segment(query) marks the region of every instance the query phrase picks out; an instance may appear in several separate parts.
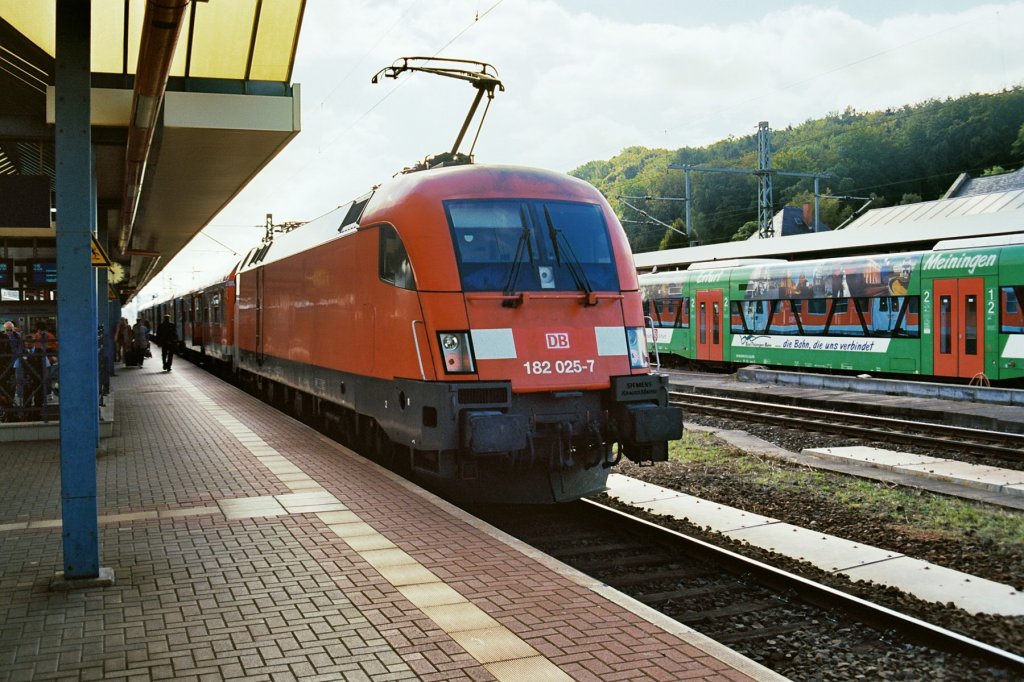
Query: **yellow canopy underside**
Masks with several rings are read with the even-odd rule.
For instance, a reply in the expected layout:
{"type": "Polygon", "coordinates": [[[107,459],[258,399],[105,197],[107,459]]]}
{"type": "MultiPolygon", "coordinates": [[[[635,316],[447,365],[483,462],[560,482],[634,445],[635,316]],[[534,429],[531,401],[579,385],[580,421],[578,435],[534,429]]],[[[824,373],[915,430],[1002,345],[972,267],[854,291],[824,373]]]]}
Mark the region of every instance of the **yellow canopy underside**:
{"type": "MultiPolygon", "coordinates": [[[[190,3],[186,11],[170,74],[174,76],[275,81],[288,81],[303,7],[303,0],[212,0],[190,3]]],[[[92,0],[91,69],[97,73],[135,74],[137,64],[146,0],[128,0],[127,9],[124,0],[92,0]],[[124,58],[127,39],[127,64],[124,58]]],[[[51,56],[55,53],[56,0],[0,0],[0,16],[51,56]]]]}

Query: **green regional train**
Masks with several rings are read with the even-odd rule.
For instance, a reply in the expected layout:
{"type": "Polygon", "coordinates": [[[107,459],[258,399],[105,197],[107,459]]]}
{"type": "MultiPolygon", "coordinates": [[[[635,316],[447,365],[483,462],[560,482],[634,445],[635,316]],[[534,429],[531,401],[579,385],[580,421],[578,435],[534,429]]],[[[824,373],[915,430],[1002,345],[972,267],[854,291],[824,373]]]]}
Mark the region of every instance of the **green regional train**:
{"type": "Polygon", "coordinates": [[[794,261],[767,259],[695,263],[687,270],[641,275],[640,280],[647,323],[648,345],[661,356],[702,364],[758,364],[770,366],[916,375],[1024,384],[1024,235],[940,241],[932,251],[794,261]]]}

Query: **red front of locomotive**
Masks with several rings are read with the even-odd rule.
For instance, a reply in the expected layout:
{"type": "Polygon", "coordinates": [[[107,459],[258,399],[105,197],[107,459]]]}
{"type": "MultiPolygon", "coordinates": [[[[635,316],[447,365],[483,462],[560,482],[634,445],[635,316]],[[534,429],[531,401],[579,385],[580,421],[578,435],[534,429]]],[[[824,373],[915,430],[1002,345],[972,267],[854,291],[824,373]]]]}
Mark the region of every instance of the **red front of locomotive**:
{"type": "MultiPolygon", "coordinates": [[[[668,440],[681,436],[681,412],[668,406],[665,378],[650,373],[643,334],[643,316],[635,271],[625,234],[604,198],[591,185],[565,175],[522,168],[465,166],[416,174],[378,193],[360,221],[363,226],[385,221],[396,228],[415,280],[423,319],[406,322],[415,338],[421,381],[446,382],[450,389],[430,403],[431,413],[417,436],[398,439],[424,451],[413,460],[443,477],[473,477],[508,481],[507,471],[535,468],[559,500],[601,489],[609,467],[616,459],[615,442],[629,458],[646,461],[666,459],[668,440]]],[[[534,476],[527,485],[540,488],[534,476]]]]}
{"type": "Polygon", "coordinates": [[[631,460],[665,460],[668,440],[681,435],[681,413],[668,405],[665,377],[650,374],[643,339],[643,319],[635,271],[624,233],[604,199],[588,184],[564,175],[529,169],[469,165],[401,175],[368,198],[337,210],[256,251],[245,260],[237,278],[238,368],[257,379],[259,391],[334,425],[347,440],[406,459],[413,473],[463,500],[541,502],[576,498],[603,488],[616,444],[631,460]]]}

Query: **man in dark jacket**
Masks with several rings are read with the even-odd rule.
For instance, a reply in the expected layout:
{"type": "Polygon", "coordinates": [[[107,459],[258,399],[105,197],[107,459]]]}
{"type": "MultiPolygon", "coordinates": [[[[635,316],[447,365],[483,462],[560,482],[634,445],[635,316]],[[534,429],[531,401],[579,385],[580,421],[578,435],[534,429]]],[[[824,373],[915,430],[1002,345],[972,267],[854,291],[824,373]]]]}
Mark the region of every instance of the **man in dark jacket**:
{"type": "Polygon", "coordinates": [[[156,331],[156,341],[161,346],[163,366],[164,372],[170,372],[174,355],[174,351],[179,340],[175,326],[171,319],[169,314],[165,314],[156,331]]]}

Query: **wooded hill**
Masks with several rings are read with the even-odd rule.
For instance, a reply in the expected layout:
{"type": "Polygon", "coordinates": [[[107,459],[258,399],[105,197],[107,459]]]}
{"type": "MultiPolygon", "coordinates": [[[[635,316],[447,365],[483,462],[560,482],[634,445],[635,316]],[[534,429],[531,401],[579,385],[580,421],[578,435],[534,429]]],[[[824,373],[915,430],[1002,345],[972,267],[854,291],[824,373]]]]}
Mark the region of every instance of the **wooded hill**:
{"type": "MultiPolygon", "coordinates": [[[[1024,87],[993,94],[974,94],[955,99],[935,100],[886,111],[862,113],[850,109],[792,127],[772,130],[772,168],[779,170],[833,174],[820,184],[822,194],[874,197],[871,208],[940,198],[961,171],[975,176],[1017,168],[1024,160],[1024,87]]],[[[628,221],[645,219],[617,198],[622,195],[662,197],[684,197],[684,172],[667,168],[671,164],[689,164],[747,169],[757,167],[757,139],[753,135],[726,139],[701,148],[687,147],[675,150],[629,147],[608,161],[590,161],[570,173],[593,184],[607,196],[621,219],[628,221]]],[[[744,238],[756,231],[757,189],[755,176],[694,171],[691,175],[693,202],[691,221],[695,239],[704,244],[744,238]]],[[[685,237],[654,223],[634,224],[623,224],[635,253],[685,245],[685,237]]],[[[800,205],[813,199],[813,179],[776,176],[772,179],[775,212],[785,205],[800,205]]],[[[684,201],[628,200],[631,204],[662,221],[683,230],[685,210],[684,201]]],[[[828,199],[821,203],[821,221],[833,227],[843,222],[863,201],[828,199]]]]}

